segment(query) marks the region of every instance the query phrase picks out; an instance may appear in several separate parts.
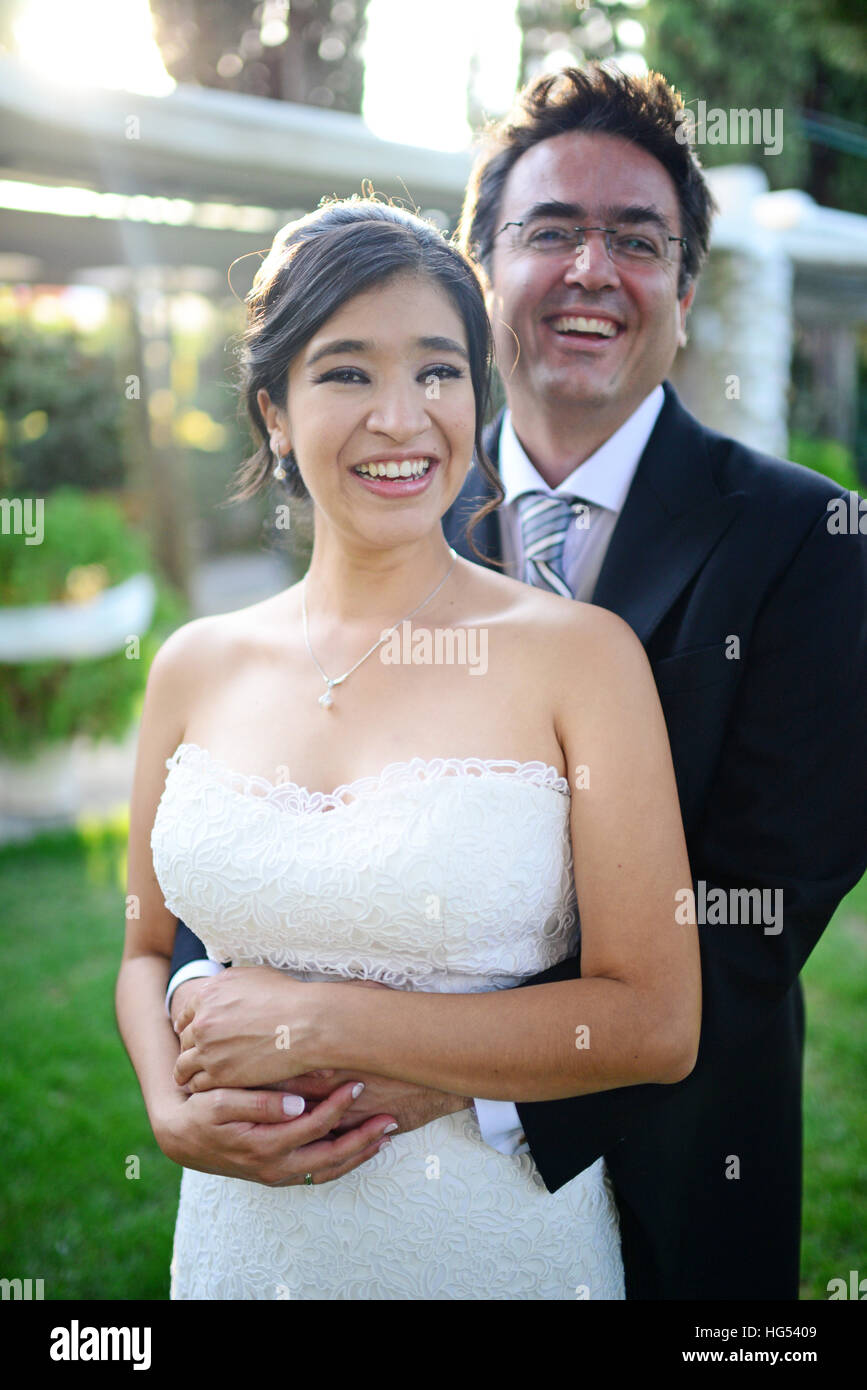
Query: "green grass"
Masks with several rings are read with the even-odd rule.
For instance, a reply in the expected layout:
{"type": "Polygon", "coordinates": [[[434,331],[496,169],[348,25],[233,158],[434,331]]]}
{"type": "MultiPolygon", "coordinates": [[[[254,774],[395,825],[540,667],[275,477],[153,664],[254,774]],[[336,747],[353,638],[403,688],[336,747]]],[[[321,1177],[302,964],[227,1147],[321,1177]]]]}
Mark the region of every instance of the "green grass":
{"type": "Polygon", "coordinates": [[[867,1053],[867,875],[843,902],[802,972],[807,1008],[807,1045],[805,1067],[805,1108],[804,1211],[801,1269],[801,1299],[827,1299],[827,1281],[840,1276],[849,1282],[849,1270],[859,1270],[861,1279],[867,1275],[867,1123],[865,1116],[865,1057],[867,1053]]]}
{"type": "Polygon", "coordinates": [[[180,1170],[161,1154],[152,1135],[134,1073],[118,1036],[113,997],[124,929],[124,828],[118,826],[77,836],[53,837],[0,853],[0,900],[4,925],[0,936],[5,978],[0,1077],[3,1099],[0,1136],[4,1158],[0,1216],[0,1263],[4,1277],[44,1278],[46,1299],[165,1299],[168,1295],[168,1272],[180,1170]],[[127,1158],[140,1158],[140,1178],[127,1178],[127,1158]]]}
{"type": "MultiPolygon", "coordinates": [[[[125,826],[121,820],[0,850],[4,1005],[0,1035],[0,1137],[4,1159],[0,1198],[0,1277],[44,1278],[46,1299],[167,1299],[168,1273],[180,1170],[160,1153],[153,1139],[135,1077],[116,1030],[113,996],[124,928],[125,826]],[[140,1178],[126,1177],[130,1155],[140,1159],[140,1178]]],[[[802,1299],[825,1299],[827,1281],[855,1269],[867,1276],[863,1235],[867,1205],[867,1129],[863,1112],[867,961],[867,877],[844,902],[809,962],[804,975],[808,1016],[805,1137],[805,1185],[802,1299]]]]}

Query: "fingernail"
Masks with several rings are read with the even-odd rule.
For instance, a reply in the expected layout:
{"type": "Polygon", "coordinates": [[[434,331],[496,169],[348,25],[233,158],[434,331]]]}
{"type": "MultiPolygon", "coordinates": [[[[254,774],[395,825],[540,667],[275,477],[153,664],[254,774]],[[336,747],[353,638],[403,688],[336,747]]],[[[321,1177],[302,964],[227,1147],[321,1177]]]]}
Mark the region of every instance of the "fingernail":
{"type": "Polygon", "coordinates": [[[283,1111],[287,1116],[296,1117],[303,1113],[305,1109],[305,1102],[303,1097],[291,1094],[284,1094],[282,1101],[282,1105],[283,1111]]]}
{"type": "Polygon", "coordinates": [[[358,1082],[353,1088],[351,1094],[353,1099],[358,1098],[364,1089],[364,1083],[358,1082]]]}
{"type": "Polygon", "coordinates": [[[398,1124],[395,1122],[393,1122],[386,1126],[382,1132],[383,1135],[390,1133],[398,1129],[398,1124]]]}

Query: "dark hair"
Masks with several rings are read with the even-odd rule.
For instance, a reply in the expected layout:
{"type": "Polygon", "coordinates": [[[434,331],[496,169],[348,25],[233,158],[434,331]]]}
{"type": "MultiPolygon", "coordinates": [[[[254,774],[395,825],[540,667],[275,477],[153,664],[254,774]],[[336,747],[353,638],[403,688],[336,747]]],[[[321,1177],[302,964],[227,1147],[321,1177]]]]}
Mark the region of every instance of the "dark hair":
{"type": "MultiPolygon", "coordinates": [[[[351,198],[324,200],[317,209],[282,228],[258,271],[247,299],[248,321],[241,338],[239,390],[255,435],[262,439],[258,451],[239,466],[232,501],[255,495],[270,480],[273,464],[269,434],[256,397],[262,387],[276,405],[286,408],[288,365],[334,313],[351,298],[404,272],[428,275],[448,294],[463,322],[468,340],[470,373],[476,404],[475,453],[495,494],[471,516],[466,530],[471,547],[482,558],[469,532],[502,501],[505,492],[481,442],[490,397],[493,350],[491,330],[476,269],[435,225],[393,203],[355,194],[351,198]]],[[[293,455],[289,455],[284,486],[290,497],[309,497],[293,455]]]]}
{"type": "Polygon", "coordinates": [[[505,183],[510,171],[522,154],[541,141],[569,131],[596,132],[619,136],[654,156],[671,176],[677,193],[683,234],[687,244],[682,254],[677,293],[681,299],[699,272],[708,250],[711,216],[717,208],[698,161],[686,137],[688,125],[678,113],[685,110],[680,94],[656,71],[637,77],[594,63],[584,69],[570,67],[537,78],[520,91],[511,110],[500,119],[489,122],[482,133],[480,150],[467,187],[459,226],[458,243],[465,252],[474,254],[490,277],[490,264],[505,183]]]}

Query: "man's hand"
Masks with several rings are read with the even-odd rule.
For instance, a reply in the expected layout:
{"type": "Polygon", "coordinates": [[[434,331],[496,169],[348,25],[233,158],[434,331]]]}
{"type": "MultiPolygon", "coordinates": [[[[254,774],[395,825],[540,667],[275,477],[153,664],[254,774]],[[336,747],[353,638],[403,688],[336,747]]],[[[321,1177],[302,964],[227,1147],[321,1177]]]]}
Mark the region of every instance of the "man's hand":
{"type": "Polygon", "coordinates": [[[306,1073],[275,1084],[278,1088],[303,1097],[311,1106],[351,1080],[364,1082],[365,1090],[351,1105],[332,1128],[331,1133],[340,1135],[366,1123],[372,1116],[388,1113],[397,1121],[399,1132],[408,1132],[444,1115],[472,1107],[473,1098],[460,1096],[411,1083],[367,1073],[337,1070],[331,1074],[306,1073]]]}
{"type": "Polygon", "coordinates": [[[319,1061],[311,1020],[318,987],[298,980],[289,972],[261,965],[226,969],[220,975],[198,981],[198,991],[185,998],[174,1022],[181,1048],[172,1074],[177,1085],[192,1093],[219,1087],[260,1087],[315,1068],[319,1061]]]}
{"type": "Polygon", "coordinates": [[[211,976],[203,976],[186,980],[176,987],[171,996],[169,1004],[170,1015],[173,1026],[177,1024],[177,1019],[183,1011],[185,1003],[189,1003],[199,991],[205,982],[211,976]]]}

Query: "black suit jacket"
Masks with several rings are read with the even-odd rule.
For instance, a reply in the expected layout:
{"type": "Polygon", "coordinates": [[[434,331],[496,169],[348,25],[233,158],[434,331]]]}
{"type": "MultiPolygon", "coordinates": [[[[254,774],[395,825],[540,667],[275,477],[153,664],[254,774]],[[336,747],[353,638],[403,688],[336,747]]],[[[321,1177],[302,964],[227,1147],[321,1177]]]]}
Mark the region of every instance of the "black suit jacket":
{"type": "MultiPolygon", "coordinates": [[[[801,1098],[804,1016],[798,973],[840,900],[867,867],[867,546],[863,537],[829,533],[827,505],[842,489],[814,472],[761,454],[699,425],[665,382],[665,399],[611,539],[592,601],[621,615],[638,634],[650,659],[667,723],[693,877],[711,888],[783,891],[782,931],[768,932],[759,925],[700,925],[704,1015],[698,1063],[682,1084],[634,1086],[566,1099],[518,1103],[518,1112],[541,1177],[552,1193],[604,1154],[620,1211],[628,1299],[797,1299],[801,1193],[801,1098]]],[[[444,522],[449,541],[469,559],[465,521],[489,491],[476,465],[444,522]]],[[[500,558],[499,521],[494,513],[473,534],[488,559],[500,558]]],[[[180,923],[172,968],[205,953],[199,941],[180,923]]],[[[579,976],[581,959],[572,958],[525,982],[530,985],[579,976]]],[[[502,414],[485,431],[485,448],[496,465],[502,414]]]]}

